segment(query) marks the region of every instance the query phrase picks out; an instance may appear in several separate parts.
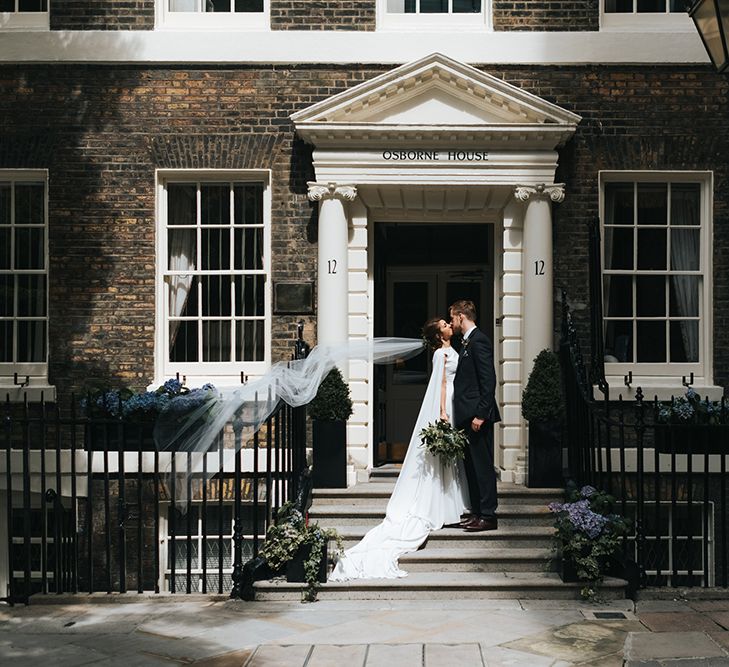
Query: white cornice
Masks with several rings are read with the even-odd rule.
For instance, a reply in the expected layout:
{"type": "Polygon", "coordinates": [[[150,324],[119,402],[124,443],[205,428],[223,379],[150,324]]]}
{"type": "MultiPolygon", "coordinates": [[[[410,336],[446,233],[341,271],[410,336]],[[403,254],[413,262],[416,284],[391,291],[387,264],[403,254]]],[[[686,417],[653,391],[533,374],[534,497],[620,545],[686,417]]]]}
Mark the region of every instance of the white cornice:
{"type": "Polygon", "coordinates": [[[708,57],[696,32],[547,32],[417,32],[259,31],[255,32],[233,31],[48,31],[44,32],[0,32],[0,63],[54,63],[243,64],[275,63],[360,64],[374,63],[389,65],[417,60],[437,50],[457,60],[478,65],[522,64],[527,65],[554,64],[659,64],[708,63],[708,57]]]}

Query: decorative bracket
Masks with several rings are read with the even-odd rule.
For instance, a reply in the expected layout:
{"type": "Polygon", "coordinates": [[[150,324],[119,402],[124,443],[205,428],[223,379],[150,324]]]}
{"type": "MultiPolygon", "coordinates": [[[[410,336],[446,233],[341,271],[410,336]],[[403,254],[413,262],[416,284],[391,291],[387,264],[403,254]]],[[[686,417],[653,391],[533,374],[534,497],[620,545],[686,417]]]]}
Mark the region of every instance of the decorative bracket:
{"type": "Polygon", "coordinates": [[[514,192],[515,198],[523,202],[527,202],[530,198],[547,198],[556,203],[561,203],[565,197],[565,189],[563,183],[549,185],[543,184],[539,184],[535,186],[529,185],[520,185],[515,187],[514,192]]]}
{"type": "Polygon", "coordinates": [[[341,185],[334,183],[322,184],[314,182],[308,182],[308,198],[312,201],[320,201],[327,198],[333,198],[338,197],[348,201],[353,201],[357,195],[357,190],[356,186],[348,184],[341,185]]]}

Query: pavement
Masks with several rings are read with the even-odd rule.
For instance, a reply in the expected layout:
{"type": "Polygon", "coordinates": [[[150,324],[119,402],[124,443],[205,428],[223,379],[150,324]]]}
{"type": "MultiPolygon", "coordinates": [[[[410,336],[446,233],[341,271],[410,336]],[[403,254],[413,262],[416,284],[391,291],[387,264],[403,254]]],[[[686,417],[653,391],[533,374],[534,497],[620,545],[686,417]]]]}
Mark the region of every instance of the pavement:
{"type": "Polygon", "coordinates": [[[25,666],[138,665],[193,665],[211,667],[428,667],[456,665],[460,667],[571,667],[729,667],[729,594],[726,599],[620,600],[599,604],[562,600],[482,600],[322,601],[311,604],[292,602],[243,602],[197,596],[97,595],[50,599],[32,598],[30,606],[0,606],[0,664],[25,666]]]}

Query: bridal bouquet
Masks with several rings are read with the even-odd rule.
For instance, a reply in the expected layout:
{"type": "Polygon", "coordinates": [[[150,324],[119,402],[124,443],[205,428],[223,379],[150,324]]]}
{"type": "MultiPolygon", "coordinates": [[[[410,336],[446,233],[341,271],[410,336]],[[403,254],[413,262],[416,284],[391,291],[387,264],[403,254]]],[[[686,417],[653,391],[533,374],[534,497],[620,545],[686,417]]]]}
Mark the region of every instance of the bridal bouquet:
{"type": "Polygon", "coordinates": [[[465,448],[468,443],[467,437],[464,431],[455,429],[447,420],[441,420],[431,423],[420,431],[421,443],[429,453],[439,457],[444,465],[456,463],[459,459],[463,459],[465,455],[465,448]]]}

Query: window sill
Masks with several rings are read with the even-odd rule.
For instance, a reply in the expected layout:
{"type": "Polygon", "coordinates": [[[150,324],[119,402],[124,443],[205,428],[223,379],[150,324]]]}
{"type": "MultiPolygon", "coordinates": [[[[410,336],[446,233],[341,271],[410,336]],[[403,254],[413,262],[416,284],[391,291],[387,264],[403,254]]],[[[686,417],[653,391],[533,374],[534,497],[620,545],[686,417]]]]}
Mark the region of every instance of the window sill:
{"type": "Polygon", "coordinates": [[[663,32],[667,33],[684,32],[695,32],[696,29],[693,22],[687,14],[680,13],[672,14],[658,14],[654,13],[638,14],[624,13],[626,14],[603,14],[600,27],[600,31],[611,32],[663,32]]]}
{"type": "Polygon", "coordinates": [[[27,399],[28,402],[38,402],[42,399],[46,402],[56,402],[56,386],[48,384],[45,378],[31,378],[29,385],[22,387],[13,384],[13,377],[9,378],[0,378],[0,398],[4,401],[8,400],[12,403],[20,403],[27,399]]]}
{"type": "MultiPolygon", "coordinates": [[[[639,387],[643,390],[644,401],[651,401],[656,397],[660,400],[669,400],[673,397],[683,396],[688,389],[681,384],[681,377],[655,377],[634,375],[630,388],[625,385],[623,376],[605,376],[610,388],[610,400],[617,400],[620,395],[625,400],[634,400],[636,391],[639,387]]],[[[724,392],[724,388],[698,378],[691,387],[702,398],[708,398],[712,400],[720,400],[724,392]]],[[[600,400],[602,394],[597,386],[593,386],[595,399],[600,400]]]]}
{"type": "Polygon", "coordinates": [[[160,31],[178,31],[182,30],[189,31],[270,31],[270,18],[268,14],[240,15],[236,16],[232,15],[212,14],[201,14],[193,12],[188,13],[182,12],[176,15],[166,14],[155,28],[160,31]]]}
{"type": "Polygon", "coordinates": [[[0,31],[48,31],[50,28],[48,13],[36,12],[0,12],[0,31]]]}

